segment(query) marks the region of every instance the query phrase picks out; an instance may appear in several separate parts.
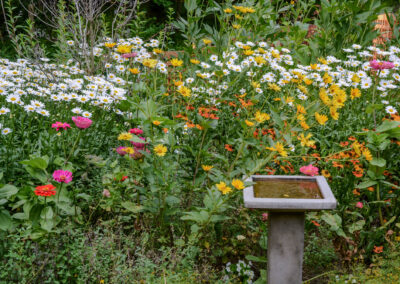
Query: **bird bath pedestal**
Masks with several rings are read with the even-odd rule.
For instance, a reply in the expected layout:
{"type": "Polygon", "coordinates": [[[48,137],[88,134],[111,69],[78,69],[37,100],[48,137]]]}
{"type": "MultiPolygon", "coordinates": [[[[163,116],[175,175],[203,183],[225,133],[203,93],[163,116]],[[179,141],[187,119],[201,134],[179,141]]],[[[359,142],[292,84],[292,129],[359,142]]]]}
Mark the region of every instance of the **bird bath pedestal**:
{"type": "Polygon", "coordinates": [[[268,265],[267,273],[268,277],[268,284],[298,284],[302,283],[302,270],[304,243],[304,223],[306,211],[316,211],[336,208],[337,203],[328,184],[323,176],[316,176],[312,177],[302,176],[267,176],[257,175],[252,177],[247,180],[256,184],[243,190],[245,207],[252,208],[264,209],[269,211],[268,222],[268,251],[267,253],[268,265]]]}

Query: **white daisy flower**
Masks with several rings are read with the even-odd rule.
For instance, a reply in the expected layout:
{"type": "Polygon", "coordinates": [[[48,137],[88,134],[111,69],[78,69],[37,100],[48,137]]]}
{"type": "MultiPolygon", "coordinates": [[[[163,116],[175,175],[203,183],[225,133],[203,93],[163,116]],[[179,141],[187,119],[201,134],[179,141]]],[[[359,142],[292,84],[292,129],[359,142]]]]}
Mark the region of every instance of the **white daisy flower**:
{"type": "Polygon", "coordinates": [[[385,109],[386,113],[391,114],[391,115],[397,113],[397,111],[394,107],[390,106],[387,106],[385,109]]]}
{"type": "Polygon", "coordinates": [[[3,135],[6,135],[12,132],[13,131],[9,128],[3,128],[5,129],[1,129],[3,130],[1,131],[3,135]]]}

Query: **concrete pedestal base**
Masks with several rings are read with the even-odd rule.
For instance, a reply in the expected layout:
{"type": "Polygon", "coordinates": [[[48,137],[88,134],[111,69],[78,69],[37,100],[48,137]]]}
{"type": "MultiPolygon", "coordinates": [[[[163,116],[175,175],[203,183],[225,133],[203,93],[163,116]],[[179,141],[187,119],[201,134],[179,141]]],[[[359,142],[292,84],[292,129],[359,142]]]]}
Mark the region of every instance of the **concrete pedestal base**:
{"type": "Polygon", "coordinates": [[[302,270],[304,243],[304,224],[305,216],[304,212],[295,213],[279,212],[269,212],[268,223],[268,253],[267,257],[268,261],[268,284],[298,284],[302,283],[302,270]]]}

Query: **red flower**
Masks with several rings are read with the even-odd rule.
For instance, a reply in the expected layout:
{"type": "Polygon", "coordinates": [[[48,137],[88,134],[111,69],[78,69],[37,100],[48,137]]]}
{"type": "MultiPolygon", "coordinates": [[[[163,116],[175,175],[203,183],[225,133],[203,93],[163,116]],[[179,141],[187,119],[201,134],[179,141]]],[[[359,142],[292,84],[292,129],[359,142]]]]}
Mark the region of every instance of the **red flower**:
{"type": "Polygon", "coordinates": [[[375,246],[374,247],[373,251],[378,254],[383,252],[383,246],[377,246],[379,247],[375,246]]]}
{"type": "Polygon", "coordinates": [[[228,144],[225,144],[225,149],[230,152],[234,151],[233,150],[232,146],[228,144]]]}
{"type": "Polygon", "coordinates": [[[46,184],[48,185],[37,186],[35,191],[33,192],[38,196],[44,196],[46,197],[51,196],[56,194],[56,191],[53,189],[57,188],[51,184],[46,184]]]}
{"type": "Polygon", "coordinates": [[[123,176],[120,181],[122,182],[126,180],[128,177],[129,176],[123,176]]]}
{"type": "Polygon", "coordinates": [[[319,223],[313,220],[311,220],[311,224],[312,223],[317,227],[321,226],[320,225],[319,223]]]}

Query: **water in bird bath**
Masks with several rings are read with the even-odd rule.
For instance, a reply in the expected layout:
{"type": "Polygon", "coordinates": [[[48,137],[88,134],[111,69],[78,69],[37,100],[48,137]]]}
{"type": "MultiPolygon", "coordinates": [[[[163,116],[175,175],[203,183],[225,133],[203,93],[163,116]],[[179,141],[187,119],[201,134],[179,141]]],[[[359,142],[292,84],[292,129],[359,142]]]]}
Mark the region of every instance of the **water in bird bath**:
{"type": "Polygon", "coordinates": [[[255,185],[253,185],[255,198],[281,198],[304,199],[321,199],[323,198],[316,180],[289,179],[276,179],[272,178],[266,179],[260,179],[254,178],[255,185]]]}

